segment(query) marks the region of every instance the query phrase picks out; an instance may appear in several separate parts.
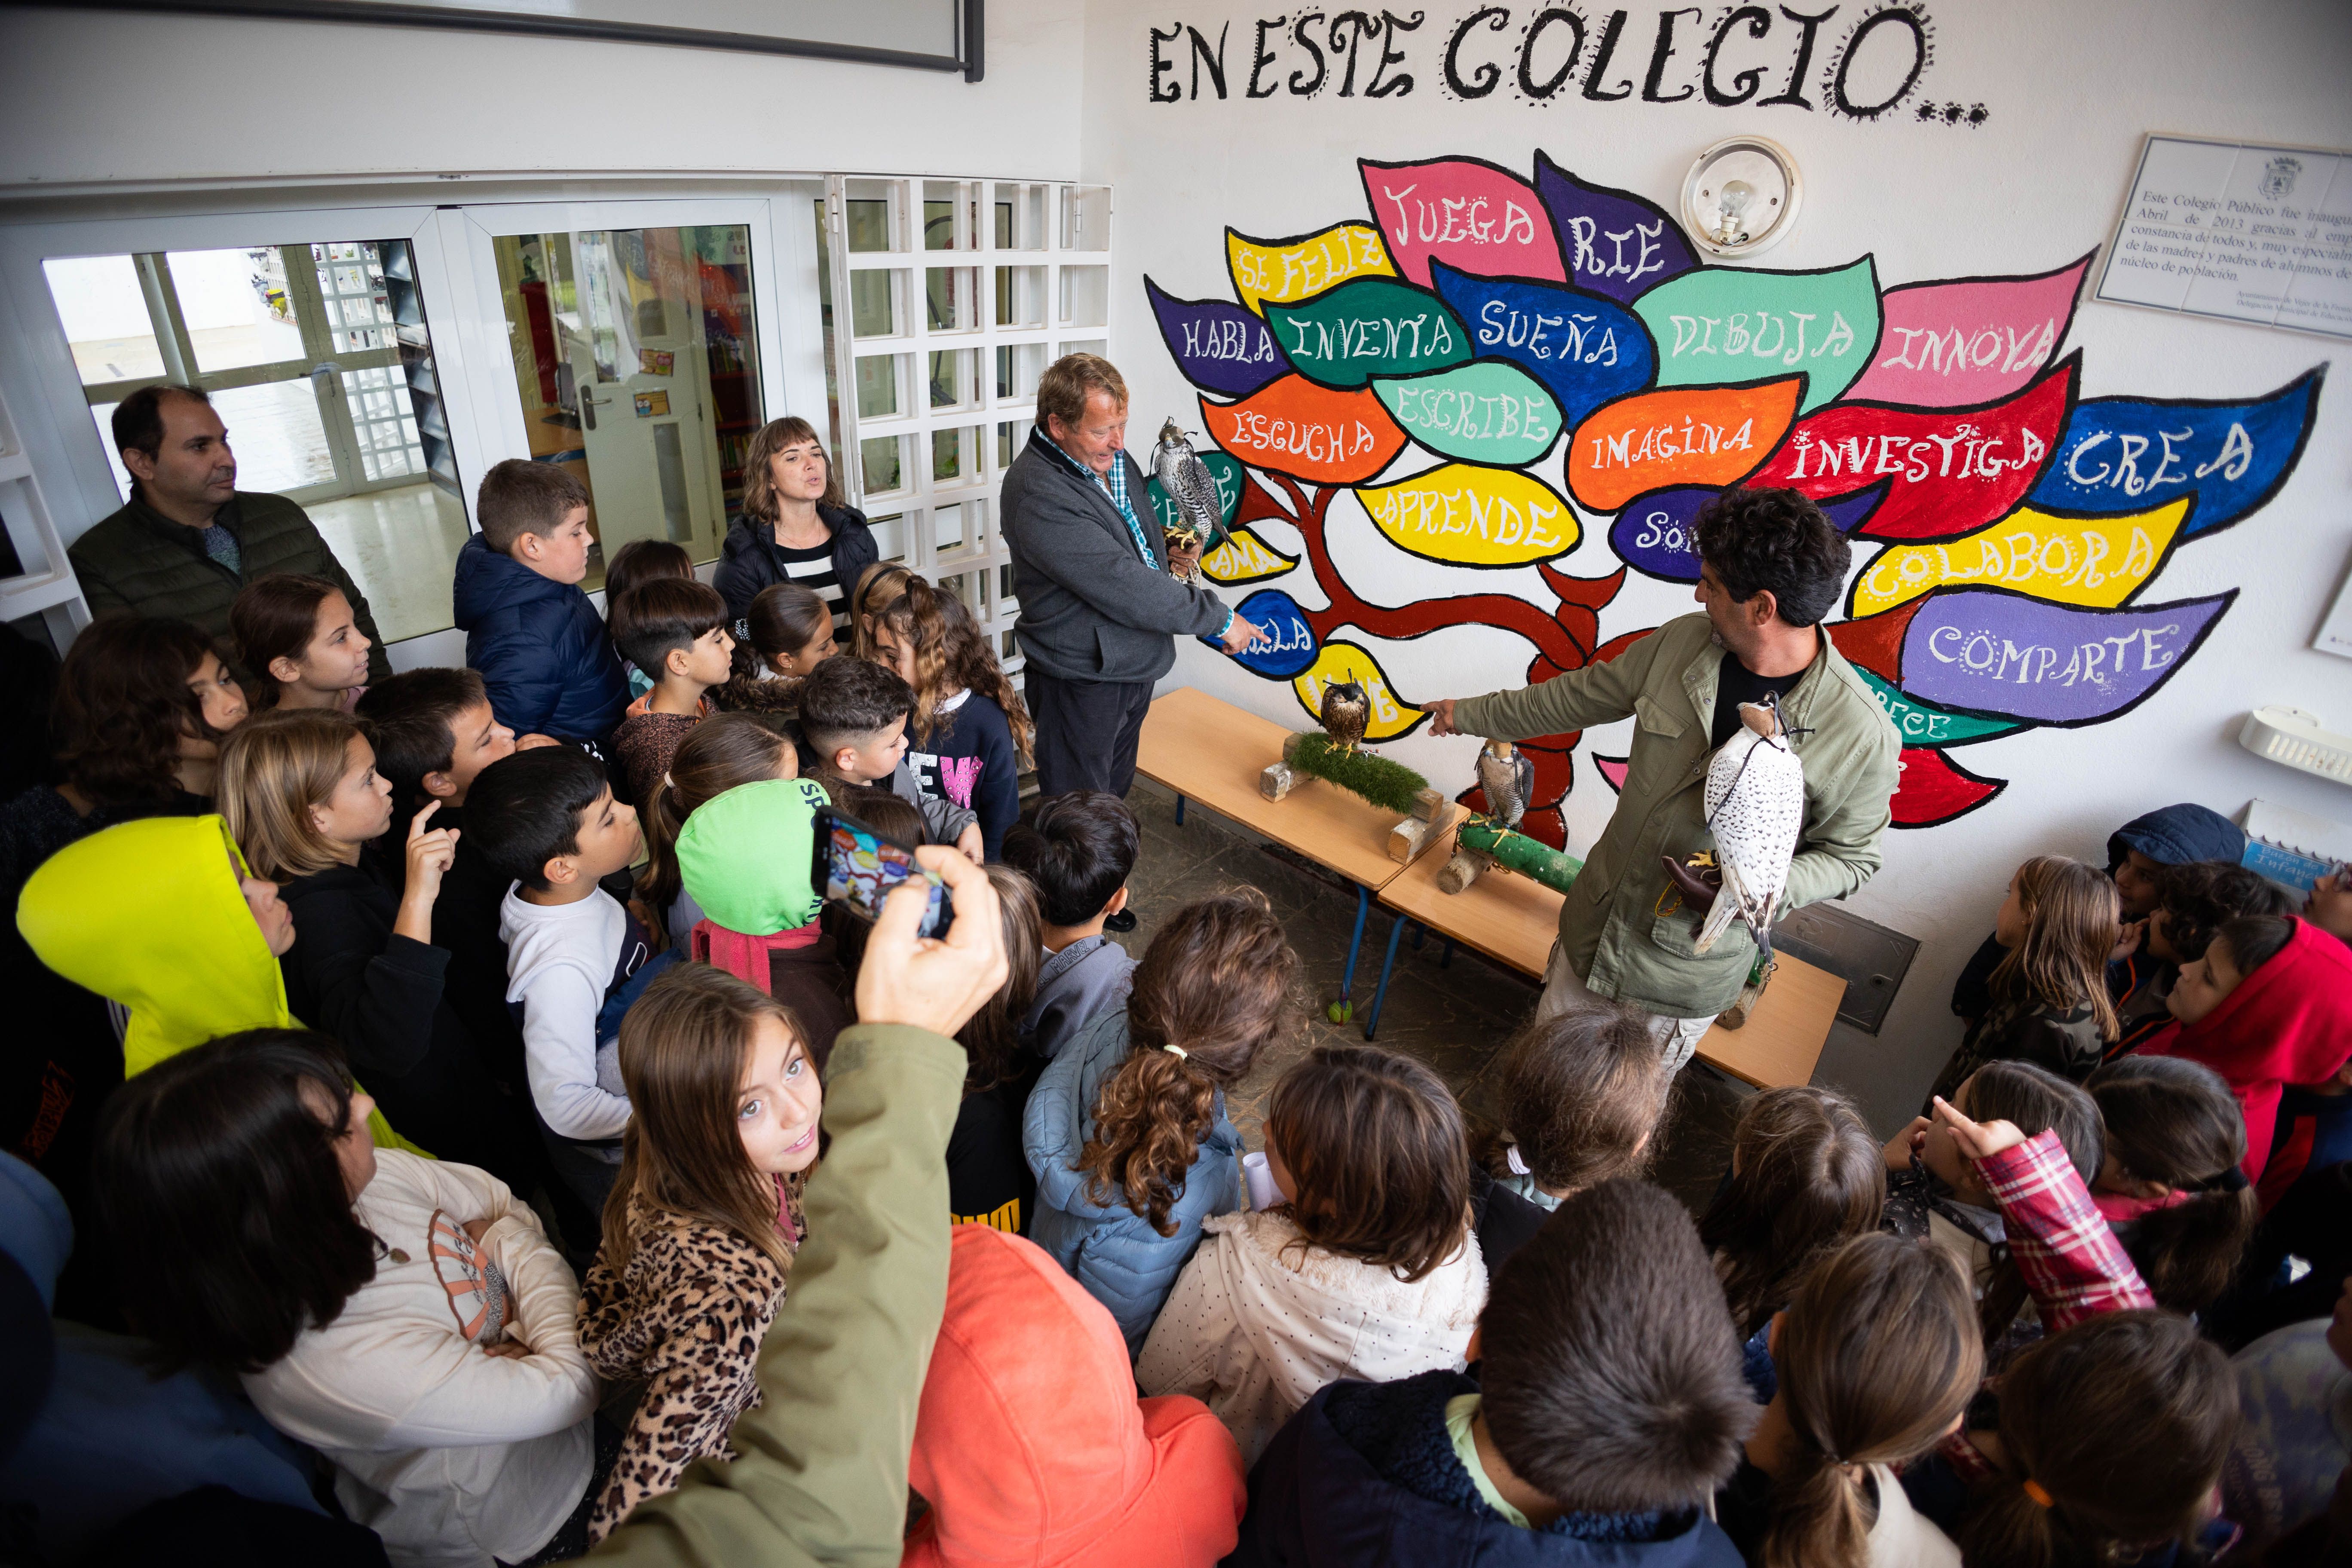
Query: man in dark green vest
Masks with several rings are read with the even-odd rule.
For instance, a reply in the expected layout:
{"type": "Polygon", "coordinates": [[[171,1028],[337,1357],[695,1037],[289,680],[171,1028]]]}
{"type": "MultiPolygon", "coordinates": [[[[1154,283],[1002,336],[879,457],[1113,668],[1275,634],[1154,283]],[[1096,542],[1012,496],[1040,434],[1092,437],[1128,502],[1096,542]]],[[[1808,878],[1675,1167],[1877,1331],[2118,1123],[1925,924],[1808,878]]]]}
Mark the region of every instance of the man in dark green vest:
{"type": "Polygon", "coordinates": [[[334,581],[352,606],[357,626],[371,640],[370,681],[384,679],[392,671],[366,600],[300,506],[279,496],[236,490],[236,466],[225,426],[202,389],[167,384],[140,388],[116,405],[111,428],[123,464],[134,479],[131,499],[121,510],[95,524],[69,546],[68,556],[92,616],[119,611],[184,618],[226,646],[230,605],[244,585],[277,572],[310,574],[334,581]]]}

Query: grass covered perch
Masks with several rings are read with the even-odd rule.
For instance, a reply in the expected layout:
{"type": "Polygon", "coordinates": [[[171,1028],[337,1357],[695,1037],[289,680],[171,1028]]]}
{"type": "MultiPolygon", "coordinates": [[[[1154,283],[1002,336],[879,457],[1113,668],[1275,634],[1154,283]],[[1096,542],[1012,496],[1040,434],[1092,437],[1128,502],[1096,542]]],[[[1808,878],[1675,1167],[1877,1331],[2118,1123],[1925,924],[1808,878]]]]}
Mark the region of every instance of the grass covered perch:
{"type": "Polygon", "coordinates": [[[1456,843],[1460,847],[1480,851],[1492,857],[1498,864],[1527,876],[1558,891],[1567,893],[1584,863],[1517,831],[1504,827],[1486,816],[1472,816],[1458,828],[1456,843]]]}
{"type": "Polygon", "coordinates": [[[1295,732],[1285,742],[1283,761],[1296,772],[1323,780],[1355,794],[1374,805],[1403,815],[1412,815],[1416,795],[1428,787],[1425,778],[1402,763],[1362,751],[1338,751],[1328,735],[1317,731],[1295,732]]]}

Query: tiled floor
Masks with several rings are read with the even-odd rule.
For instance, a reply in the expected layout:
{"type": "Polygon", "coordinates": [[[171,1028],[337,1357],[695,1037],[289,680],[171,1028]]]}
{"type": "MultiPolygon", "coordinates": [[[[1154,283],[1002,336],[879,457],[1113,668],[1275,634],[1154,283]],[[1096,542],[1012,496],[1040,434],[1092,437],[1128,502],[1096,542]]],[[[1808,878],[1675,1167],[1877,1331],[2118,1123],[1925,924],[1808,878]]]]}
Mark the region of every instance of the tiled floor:
{"type": "Polygon", "coordinates": [[[343,566],[367,596],[379,630],[388,643],[443,629],[452,625],[451,583],[456,556],[470,532],[462,503],[433,484],[419,482],[307,505],[306,510],[343,566]]]}
{"type": "MultiPolygon", "coordinates": [[[[1251,1147],[1259,1147],[1265,1097],[1285,1069],[1315,1044],[1362,1042],[1360,1018],[1370,1001],[1392,917],[1375,905],[1369,919],[1354,990],[1359,1020],[1342,1026],[1326,1022],[1322,1005],[1337,996],[1356,906],[1352,889],[1195,805],[1178,826],[1171,795],[1140,780],[1128,798],[1140,823],[1143,847],[1130,889],[1139,924],[1123,942],[1139,955],[1165,915],[1192,898],[1241,883],[1255,885],[1269,898],[1302,962],[1296,999],[1297,1031],[1262,1057],[1253,1074],[1228,1098],[1231,1113],[1251,1147]]],[[[1534,1005],[1534,984],[1464,951],[1441,968],[1441,944],[1433,938],[1420,949],[1402,948],[1375,1044],[1417,1056],[1436,1069],[1460,1097],[1473,1121],[1494,1117],[1488,1070],[1501,1047],[1534,1005]]],[[[1696,1065],[1679,1077],[1650,1175],[1697,1210],[1712,1192],[1727,1163],[1729,1128],[1747,1090],[1696,1065]]]]}

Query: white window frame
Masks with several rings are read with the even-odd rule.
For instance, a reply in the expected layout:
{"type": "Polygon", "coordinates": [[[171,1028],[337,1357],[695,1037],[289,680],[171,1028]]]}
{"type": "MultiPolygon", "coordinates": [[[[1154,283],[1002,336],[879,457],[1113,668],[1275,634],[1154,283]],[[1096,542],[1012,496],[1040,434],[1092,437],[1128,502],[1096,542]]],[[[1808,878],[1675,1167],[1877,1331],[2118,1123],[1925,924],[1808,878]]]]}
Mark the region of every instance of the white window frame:
{"type": "MultiPolygon", "coordinates": [[[[832,175],[825,182],[826,226],[844,493],[871,515],[898,516],[898,561],[933,582],[954,580],[1008,676],[1018,681],[1024,660],[1010,633],[1021,608],[1010,584],[1010,552],[1002,536],[999,495],[1005,462],[998,448],[998,425],[1014,422],[1013,455],[1017,456],[1035,419],[1034,386],[999,397],[994,367],[999,348],[1033,349],[1035,372],[1077,348],[1106,353],[1116,320],[1109,188],[1055,182],[832,175]],[[925,273],[934,268],[974,269],[974,326],[930,328],[925,273]],[[856,337],[852,275],[879,270],[897,273],[892,293],[899,331],[888,336],[856,337]],[[995,320],[995,269],[1000,267],[1039,268],[1043,292],[1038,322],[999,325],[995,320]],[[938,411],[929,407],[928,368],[931,353],[974,350],[975,397],[938,411]],[[897,415],[863,418],[858,409],[857,360],[901,357],[897,415]],[[911,460],[902,447],[900,489],[870,494],[865,485],[863,442],[882,437],[911,438],[911,460]],[[849,249],[848,202],[885,199],[890,248],[877,251],[849,249]],[[978,428],[978,450],[956,479],[934,481],[933,446],[937,431],[978,428]],[[1079,268],[1102,287],[1100,321],[1076,321],[1066,311],[1066,286],[1079,268]],[[924,203],[940,198],[952,201],[953,244],[945,249],[924,247],[924,203]],[[994,216],[1000,192],[1014,193],[1014,245],[997,247],[994,216]],[[936,512],[958,506],[962,538],[942,549],[937,540],[936,512]],[[1024,204],[1039,192],[1037,246],[1024,246],[1024,204]]],[[[895,558],[885,537],[884,559],[895,558]]]]}

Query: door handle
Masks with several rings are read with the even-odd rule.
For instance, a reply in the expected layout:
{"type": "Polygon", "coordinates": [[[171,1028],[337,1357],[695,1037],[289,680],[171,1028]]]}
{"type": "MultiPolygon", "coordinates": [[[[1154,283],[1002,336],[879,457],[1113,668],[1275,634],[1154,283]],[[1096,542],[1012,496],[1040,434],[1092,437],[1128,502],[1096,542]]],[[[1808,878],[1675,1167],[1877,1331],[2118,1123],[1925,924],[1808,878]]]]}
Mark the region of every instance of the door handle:
{"type": "Polygon", "coordinates": [[[600,404],[608,403],[610,399],[597,399],[588,386],[583,385],[579,388],[580,411],[584,431],[593,431],[597,428],[595,410],[600,404]]]}

